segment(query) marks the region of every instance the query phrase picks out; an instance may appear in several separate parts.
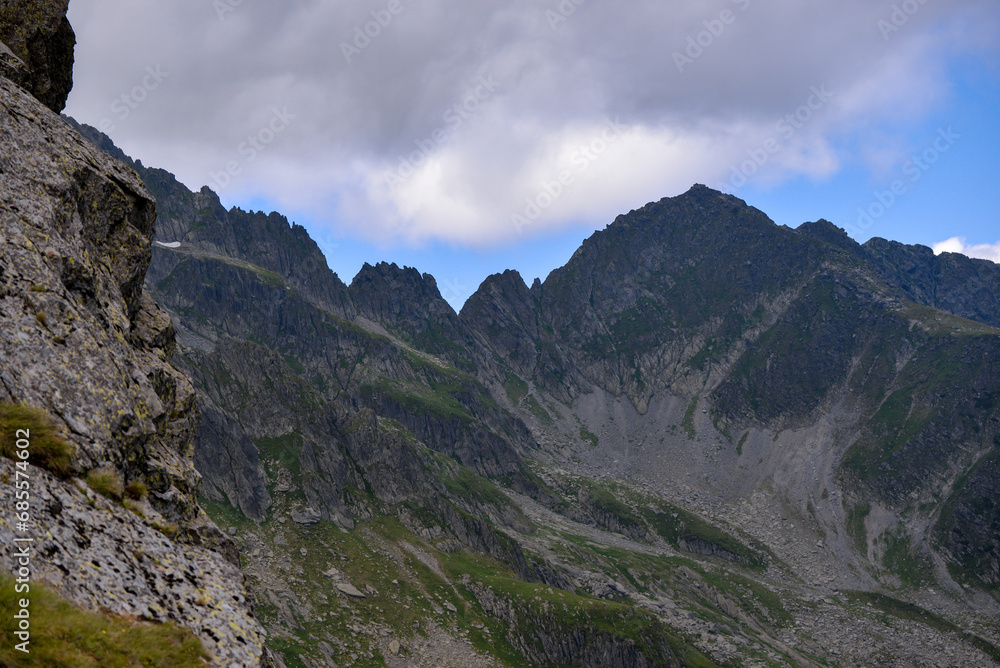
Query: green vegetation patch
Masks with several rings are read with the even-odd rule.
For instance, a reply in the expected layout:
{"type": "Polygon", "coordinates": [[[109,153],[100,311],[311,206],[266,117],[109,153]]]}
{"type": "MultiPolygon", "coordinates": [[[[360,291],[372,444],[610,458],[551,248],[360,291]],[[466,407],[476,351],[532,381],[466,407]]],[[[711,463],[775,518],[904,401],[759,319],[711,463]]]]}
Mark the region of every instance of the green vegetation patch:
{"type": "MultiPolygon", "coordinates": [[[[1000,505],[995,497],[991,483],[997,476],[995,471],[1000,470],[1000,448],[995,448],[957,478],[950,495],[942,506],[934,531],[936,543],[952,555],[947,564],[948,570],[957,581],[973,585],[989,592],[995,597],[1000,596],[1000,583],[991,574],[991,560],[996,558],[995,551],[990,546],[997,532],[991,528],[1000,525],[1000,505]],[[963,517],[977,518],[975,523],[963,522],[963,517]]],[[[996,444],[1000,445],[999,436],[996,444]]]]}
{"type": "Polygon", "coordinates": [[[124,487],[123,482],[119,474],[115,471],[111,469],[93,469],[87,473],[85,480],[88,486],[95,492],[110,499],[120,502],[124,495],[124,487]]]}
{"type": "Polygon", "coordinates": [[[649,507],[640,509],[644,518],[662,538],[679,549],[681,541],[689,542],[695,540],[707,542],[732,555],[741,563],[755,570],[765,570],[769,562],[768,555],[747,545],[732,535],[689,512],[665,501],[658,501],[653,504],[659,512],[649,507]]]}
{"type": "Polygon", "coordinates": [[[15,579],[3,573],[0,577],[0,625],[4,641],[0,647],[0,665],[28,668],[142,668],[150,667],[203,668],[209,655],[192,632],[172,623],[160,624],[141,622],[111,614],[83,610],[63,599],[46,586],[33,582],[28,593],[15,592],[15,579]],[[20,599],[30,600],[30,653],[19,652],[15,647],[18,624],[14,616],[20,609],[20,599]]]}
{"type": "Polygon", "coordinates": [[[529,390],[527,383],[518,376],[508,371],[505,375],[503,386],[506,393],[511,402],[516,406],[528,394],[529,390]]]}
{"type": "Polygon", "coordinates": [[[894,455],[905,447],[907,443],[923,430],[936,415],[936,411],[919,405],[914,405],[913,386],[894,391],[883,403],[869,424],[868,433],[857,440],[848,450],[843,461],[843,466],[863,481],[878,474],[881,467],[894,455]]]}
{"type": "Polygon", "coordinates": [[[738,456],[741,456],[743,451],[743,447],[748,439],[750,432],[746,431],[741,437],[737,444],[736,448],[738,456]]]}
{"type": "Polygon", "coordinates": [[[590,443],[592,447],[598,447],[599,443],[599,439],[597,435],[589,431],[585,427],[581,426],[580,429],[580,438],[584,441],[590,443]]]}
{"type": "MultiPolygon", "coordinates": [[[[635,529],[640,535],[646,532],[646,524],[633,510],[606,487],[588,478],[577,476],[562,476],[561,481],[562,490],[579,499],[582,491],[588,500],[587,507],[583,509],[596,521],[607,529],[616,531],[620,528],[612,528],[607,521],[607,517],[613,518],[622,529],[635,529]]],[[[613,482],[609,486],[614,487],[613,482]]],[[[576,503],[575,499],[570,503],[576,503]]]]}
{"type": "Polygon", "coordinates": [[[770,624],[776,627],[790,627],[794,622],[794,617],[783,605],[781,596],[759,583],[734,573],[725,572],[701,571],[705,581],[717,589],[738,599],[743,609],[748,610],[754,610],[770,624]]]}
{"type": "Polygon", "coordinates": [[[372,384],[363,385],[360,389],[362,396],[369,396],[380,394],[403,407],[407,411],[415,415],[430,414],[445,420],[457,419],[464,423],[472,422],[473,418],[466,409],[452,394],[465,392],[462,387],[453,383],[432,383],[430,387],[413,383],[399,383],[383,377],[372,384]]]}
{"type": "Polygon", "coordinates": [[[871,508],[870,504],[860,504],[850,508],[847,515],[846,528],[848,533],[853,539],[858,552],[866,556],[868,552],[867,533],[865,522],[871,508]]]}
{"type": "Polygon", "coordinates": [[[198,500],[198,504],[205,512],[218,526],[224,530],[229,527],[234,527],[241,530],[255,526],[254,522],[243,515],[241,511],[226,501],[215,501],[199,495],[198,500]]]}
{"type": "Polygon", "coordinates": [[[253,439],[263,460],[269,459],[280,464],[292,472],[293,479],[298,480],[301,474],[301,452],[303,444],[301,434],[296,430],[278,437],[253,439]]]}
{"type": "Polygon", "coordinates": [[[1000,329],[976,321],[970,320],[926,306],[911,302],[903,302],[903,306],[896,311],[903,319],[917,321],[923,329],[933,335],[944,336],[953,334],[969,336],[1000,335],[1000,329]]]}
{"type": "Polygon", "coordinates": [[[298,358],[291,355],[281,355],[289,367],[295,374],[302,376],[306,375],[307,370],[298,358]]]}
{"type": "Polygon", "coordinates": [[[894,531],[888,531],[884,536],[886,547],[883,559],[883,565],[891,572],[897,575],[904,584],[913,587],[918,587],[934,582],[932,561],[928,557],[915,551],[910,538],[901,525],[894,531]]]}
{"type": "Polygon", "coordinates": [[[552,424],[553,420],[551,416],[540,403],[536,400],[534,396],[529,394],[525,399],[525,403],[528,409],[538,420],[547,425],[552,424]]]}
{"type": "Polygon", "coordinates": [[[689,404],[682,421],[682,426],[689,439],[695,439],[697,435],[694,425],[694,417],[697,407],[699,398],[698,396],[694,396],[689,404]]]}
{"type": "Polygon", "coordinates": [[[28,462],[35,466],[45,469],[61,478],[68,478],[72,473],[72,457],[75,451],[74,447],[59,436],[52,426],[45,412],[40,409],[22,404],[12,404],[0,402],[0,455],[18,461],[23,461],[17,454],[25,449],[16,447],[18,443],[27,443],[28,462]]]}
{"type": "Polygon", "coordinates": [[[468,501],[478,500],[482,503],[502,509],[512,507],[512,501],[492,482],[476,474],[464,466],[457,466],[454,474],[443,476],[443,483],[448,492],[457,498],[468,501]]]}
{"type": "MultiPolygon", "coordinates": [[[[499,630],[508,641],[517,639],[517,644],[527,642],[534,646],[536,652],[544,654],[541,637],[548,636],[553,639],[579,634],[582,629],[585,643],[602,638],[617,638],[632,646],[648,660],[655,660],[657,665],[674,665],[679,657],[688,666],[715,666],[713,662],[692,646],[691,642],[664,624],[650,613],[627,604],[596,599],[544,585],[525,582],[517,578],[503,564],[463,551],[442,556],[442,566],[449,577],[458,579],[467,574],[478,584],[512,603],[517,615],[513,624],[504,623],[499,630]]],[[[469,588],[462,587],[469,603],[479,607],[474,594],[469,588]]],[[[524,658],[509,655],[504,657],[514,665],[523,665],[524,658]]]]}

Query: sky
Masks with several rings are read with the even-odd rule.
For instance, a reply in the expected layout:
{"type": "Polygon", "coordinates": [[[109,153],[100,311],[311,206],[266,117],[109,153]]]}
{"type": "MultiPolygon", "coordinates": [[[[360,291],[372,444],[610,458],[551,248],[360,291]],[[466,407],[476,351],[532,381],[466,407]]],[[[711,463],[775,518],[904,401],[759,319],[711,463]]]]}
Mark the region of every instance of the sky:
{"type": "Polygon", "coordinates": [[[227,206],[282,213],[308,229],[341,279],[349,282],[364,262],[391,261],[434,274],[443,296],[458,310],[488,274],[516,268],[528,283],[565,263],[584,239],[628,211],[702,183],[729,192],[791,227],[825,217],[862,242],[874,236],[1000,261],[1000,4],[993,0],[717,0],[713,1],[595,0],[385,0],[264,2],[260,0],[71,0],[68,14],[77,36],[74,86],[64,113],[105,131],[128,155],[169,171],[193,191],[209,185],[227,206]]]}

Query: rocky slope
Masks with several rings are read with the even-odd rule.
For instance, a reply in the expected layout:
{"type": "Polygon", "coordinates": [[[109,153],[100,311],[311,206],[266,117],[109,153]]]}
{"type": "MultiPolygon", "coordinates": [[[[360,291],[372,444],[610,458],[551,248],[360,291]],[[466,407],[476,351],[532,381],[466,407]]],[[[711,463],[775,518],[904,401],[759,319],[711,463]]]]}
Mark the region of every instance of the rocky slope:
{"type": "Polygon", "coordinates": [[[64,104],[72,61],[72,33],[65,20],[66,2],[0,2],[0,36],[28,67],[17,82],[0,75],[0,401],[8,415],[3,428],[16,429],[25,415],[51,423],[58,442],[66,443],[68,459],[51,471],[30,466],[32,520],[27,530],[14,524],[14,465],[8,458],[1,461],[3,478],[0,535],[5,546],[0,559],[7,572],[17,571],[13,538],[34,537],[32,579],[45,580],[76,605],[154,621],[174,620],[197,634],[218,665],[262,665],[264,631],[252,615],[231,543],[196,504],[200,478],[191,461],[198,411],[191,382],[169,362],[175,345],[170,319],[143,289],[156,217],[154,200],[134,171],[95,148],[54,112],[64,104]],[[126,487],[135,498],[126,505],[121,494],[126,487]],[[100,497],[83,480],[116,500],[100,497]],[[13,403],[31,407],[10,413],[13,403]]]}

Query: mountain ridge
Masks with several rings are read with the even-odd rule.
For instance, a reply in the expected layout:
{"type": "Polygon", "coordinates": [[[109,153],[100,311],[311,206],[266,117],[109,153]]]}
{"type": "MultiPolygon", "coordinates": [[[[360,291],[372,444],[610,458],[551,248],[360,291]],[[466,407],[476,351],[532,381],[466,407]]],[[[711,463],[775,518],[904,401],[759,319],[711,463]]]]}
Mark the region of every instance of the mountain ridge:
{"type": "MultiPolygon", "coordinates": [[[[623,215],[585,241],[567,264],[529,287],[514,270],[488,276],[457,315],[441,298],[432,276],[386,263],[365,266],[348,286],[336,278],[302,276],[301,264],[323,274],[326,260],[279,215],[163,208],[162,242],[181,242],[180,248],[155,248],[148,280],[172,314],[182,342],[185,368],[195,377],[214,436],[198,440],[205,453],[226,441],[232,466],[253,473],[252,451],[260,452],[260,472],[240,481],[224,470],[203,471],[215,500],[251,509],[263,528],[285,513],[310,523],[310,512],[347,529],[379,518],[378,504],[397,502],[394,464],[380,471],[360,464],[347,431],[368,410],[375,418],[368,438],[399,429],[398,462],[408,461],[409,438],[429,447],[418,458],[448,455],[506,492],[459,471],[431,476],[427,495],[406,497],[439,518],[415,523],[411,510],[397,512],[407,526],[440,545],[462,545],[506,561],[527,581],[613,593],[618,584],[596,584],[593,557],[582,570],[556,557],[558,545],[522,532],[533,505],[502,500],[523,493],[557,515],[644,542],[665,535],[683,552],[742,565],[768,563],[768,588],[786,577],[802,578],[827,596],[838,590],[888,591],[945,610],[945,599],[928,593],[932,582],[983,612],[996,604],[964,592],[992,589],[993,551],[996,415],[992,310],[962,296],[961,280],[973,280],[984,295],[996,293],[1000,267],[888,242],[857,244],[827,220],[783,228],[737,198],[699,186],[623,215]],[[633,501],[624,484],[638,484],[691,526],[723,526],[735,534],[675,533],[633,501]],[[946,360],[968,360],[973,396],[939,390],[958,382],[946,360]],[[244,222],[261,233],[248,247],[211,241],[244,222]],[[338,423],[323,427],[311,415],[335,398],[338,423]],[[288,477],[288,452],[301,452],[302,470],[288,477]],[[365,502],[350,479],[377,493],[365,502]],[[331,435],[344,453],[331,460],[331,435]],[[961,315],[935,310],[930,304],[947,304],[961,315]],[[472,540],[482,530],[498,539],[472,540]],[[489,522],[469,525],[463,514],[489,522]]],[[[161,201],[211,195],[185,194],[167,179],[152,187],[161,201]]],[[[280,635],[297,615],[266,623],[280,635]]],[[[525,643],[526,628],[515,624],[511,642],[525,643]]],[[[268,574],[250,557],[252,573],[268,574]]]]}

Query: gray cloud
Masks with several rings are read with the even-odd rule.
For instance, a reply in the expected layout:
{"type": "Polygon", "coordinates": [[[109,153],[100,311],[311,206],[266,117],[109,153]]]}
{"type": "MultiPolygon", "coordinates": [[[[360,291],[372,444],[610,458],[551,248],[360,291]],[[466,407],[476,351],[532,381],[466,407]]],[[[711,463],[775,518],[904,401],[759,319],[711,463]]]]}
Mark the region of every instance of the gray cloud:
{"type": "Polygon", "coordinates": [[[753,151],[776,135],[776,122],[807,104],[814,87],[825,86],[835,94],[783,141],[758,178],[779,179],[798,174],[821,176],[837,169],[842,157],[830,145],[846,133],[865,134],[865,156],[875,164],[905,147],[905,141],[884,132],[886,124],[926,112],[949,93],[943,58],[963,50],[987,57],[996,55],[999,10],[993,0],[894,3],[914,11],[893,16],[894,2],[757,0],[682,2],[566,0],[460,3],[455,0],[376,0],[350,3],[307,0],[283,4],[233,0],[157,3],[128,0],[72,0],[69,15],[78,36],[76,82],[67,111],[84,122],[113,125],[108,133],[127,151],[174,172],[193,189],[212,182],[230,202],[261,198],[355,234],[415,243],[432,238],[481,245],[577,221],[605,220],[639,202],[680,191],[695,181],[719,184],[753,151]],[[567,170],[572,181],[524,227],[511,222],[567,170]],[[120,99],[143,84],[147,66],[169,73],[122,116],[120,99]],[[579,150],[596,145],[608,120],[616,120],[628,128],[591,160],[579,150]],[[224,189],[214,177],[234,163],[239,167],[224,189]],[[279,132],[266,132],[277,110],[288,120],[279,132]],[[485,96],[482,81],[497,82],[485,96]]]}

